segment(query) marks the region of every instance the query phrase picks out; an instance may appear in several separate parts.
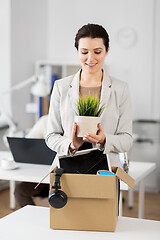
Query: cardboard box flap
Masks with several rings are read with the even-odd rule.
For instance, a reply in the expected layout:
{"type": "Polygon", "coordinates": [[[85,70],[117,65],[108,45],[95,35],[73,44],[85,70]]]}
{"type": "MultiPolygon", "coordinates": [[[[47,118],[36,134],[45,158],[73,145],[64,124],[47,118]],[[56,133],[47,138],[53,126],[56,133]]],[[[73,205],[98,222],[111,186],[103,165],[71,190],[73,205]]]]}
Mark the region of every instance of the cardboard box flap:
{"type": "Polygon", "coordinates": [[[134,188],[135,184],[135,180],[125,172],[122,168],[118,167],[112,167],[112,172],[114,172],[118,178],[119,178],[125,182],[129,187],[134,188]]]}
{"type": "MultiPolygon", "coordinates": [[[[114,176],[104,176],[96,175],[76,174],[63,174],[60,179],[61,185],[61,190],[65,192],[69,198],[99,198],[106,199],[104,198],[112,199],[115,197],[116,191],[116,177],[114,176]]],[[[51,184],[53,183],[54,177],[54,173],[51,173],[51,184]]]]}

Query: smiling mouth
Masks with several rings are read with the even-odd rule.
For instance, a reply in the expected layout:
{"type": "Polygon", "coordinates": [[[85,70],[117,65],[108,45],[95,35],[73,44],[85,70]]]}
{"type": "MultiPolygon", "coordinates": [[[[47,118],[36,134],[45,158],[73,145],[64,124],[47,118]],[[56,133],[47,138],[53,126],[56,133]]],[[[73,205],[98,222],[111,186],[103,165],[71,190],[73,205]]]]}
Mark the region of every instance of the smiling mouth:
{"type": "Polygon", "coordinates": [[[94,67],[97,63],[91,64],[86,63],[86,65],[90,67],[94,67]]]}

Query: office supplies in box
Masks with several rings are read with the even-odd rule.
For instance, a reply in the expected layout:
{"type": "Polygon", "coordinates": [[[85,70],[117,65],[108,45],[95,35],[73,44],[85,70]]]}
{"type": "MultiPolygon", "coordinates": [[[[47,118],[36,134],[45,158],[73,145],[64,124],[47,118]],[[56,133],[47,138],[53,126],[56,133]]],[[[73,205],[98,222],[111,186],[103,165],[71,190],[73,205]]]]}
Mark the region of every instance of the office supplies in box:
{"type": "MultiPolygon", "coordinates": [[[[50,229],[62,229],[79,230],[102,231],[115,231],[117,221],[118,217],[118,178],[122,179],[122,180],[132,188],[134,187],[134,179],[124,172],[121,168],[113,167],[112,171],[116,175],[103,175],[71,174],[65,173],[62,175],[60,180],[61,184],[61,190],[66,193],[68,199],[67,203],[63,208],[57,209],[50,207],[50,229]]],[[[54,180],[54,169],[50,175],[50,191],[54,180]]]]}
{"type": "Polygon", "coordinates": [[[96,148],[91,148],[93,149],[87,149],[79,151],[77,151],[73,156],[67,155],[69,156],[63,156],[59,157],[59,159],[60,167],[63,168],[65,173],[69,173],[88,174],[96,174],[98,169],[103,169],[107,170],[109,167],[109,162],[105,154],[101,151],[96,148]]]}

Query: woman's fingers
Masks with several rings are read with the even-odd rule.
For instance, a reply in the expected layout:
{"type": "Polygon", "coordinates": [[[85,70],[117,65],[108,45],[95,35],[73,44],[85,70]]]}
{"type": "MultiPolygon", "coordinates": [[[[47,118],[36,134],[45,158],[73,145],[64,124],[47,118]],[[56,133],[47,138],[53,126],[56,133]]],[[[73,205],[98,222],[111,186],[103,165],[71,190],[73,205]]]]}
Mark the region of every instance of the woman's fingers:
{"type": "Polygon", "coordinates": [[[98,133],[101,132],[103,132],[103,129],[100,123],[99,122],[97,126],[98,128],[98,133]]]}
{"type": "Polygon", "coordinates": [[[104,144],[105,142],[106,136],[104,134],[103,129],[100,124],[98,125],[99,129],[97,133],[98,134],[94,134],[86,133],[83,138],[84,141],[92,143],[97,143],[104,144]]]}
{"type": "Polygon", "coordinates": [[[89,142],[94,143],[98,143],[99,137],[98,139],[98,135],[92,134],[90,134],[86,133],[83,138],[83,140],[89,142]]]}
{"type": "Polygon", "coordinates": [[[98,130],[97,134],[86,133],[83,137],[84,138],[79,138],[76,136],[77,130],[77,123],[74,123],[73,126],[72,140],[75,146],[76,145],[81,143],[82,145],[83,141],[93,143],[99,143],[103,144],[104,140],[105,140],[105,136],[103,132],[103,128],[101,127],[100,122],[97,126],[99,130],[98,130]]]}
{"type": "Polygon", "coordinates": [[[77,136],[77,125],[78,127],[77,123],[74,122],[73,124],[72,137],[72,144],[77,150],[83,143],[84,142],[82,138],[78,137],[77,136]]]}
{"type": "Polygon", "coordinates": [[[77,124],[75,123],[73,123],[72,138],[73,136],[73,138],[76,137],[77,128],[77,124]]]}

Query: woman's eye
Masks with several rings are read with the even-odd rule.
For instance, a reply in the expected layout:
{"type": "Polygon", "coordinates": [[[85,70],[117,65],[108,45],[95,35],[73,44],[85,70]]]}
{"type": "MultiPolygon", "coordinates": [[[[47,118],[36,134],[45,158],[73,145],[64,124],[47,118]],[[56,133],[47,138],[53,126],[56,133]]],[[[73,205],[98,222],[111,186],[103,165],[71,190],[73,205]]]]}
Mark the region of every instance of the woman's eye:
{"type": "Polygon", "coordinates": [[[95,54],[100,54],[102,52],[95,52],[95,54]]]}
{"type": "Polygon", "coordinates": [[[80,52],[83,54],[88,54],[88,52],[80,52]]]}

